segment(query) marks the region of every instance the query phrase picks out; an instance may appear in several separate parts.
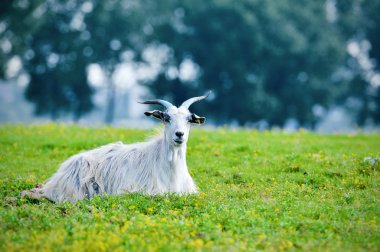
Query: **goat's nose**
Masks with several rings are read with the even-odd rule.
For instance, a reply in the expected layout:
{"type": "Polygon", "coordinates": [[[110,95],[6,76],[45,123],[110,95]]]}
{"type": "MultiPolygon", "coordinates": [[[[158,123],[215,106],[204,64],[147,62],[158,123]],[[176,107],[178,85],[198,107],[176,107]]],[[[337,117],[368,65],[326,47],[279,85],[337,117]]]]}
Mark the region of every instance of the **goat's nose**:
{"type": "Polygon", "coordinates": [[[179,131],[178,131],[174,134],[178,137],[180,138],[185,134],[183,132],[179,131]]]}

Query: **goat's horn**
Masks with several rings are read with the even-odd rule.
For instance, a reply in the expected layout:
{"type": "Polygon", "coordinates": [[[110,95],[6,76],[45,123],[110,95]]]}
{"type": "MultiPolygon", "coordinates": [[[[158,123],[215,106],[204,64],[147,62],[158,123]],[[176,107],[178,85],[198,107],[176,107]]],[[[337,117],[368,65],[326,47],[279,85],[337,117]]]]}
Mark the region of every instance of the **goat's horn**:
{"type": "Polygon", "coordinates": [[[194,97],[187,100],[182,103],[181,107],[184,107],[188,109],[194,102],[197,102],[206,98],[211,94],[211,91],[208,91],[204,96],[194,97]]]}
{"type": "Polygon", "coordinates": [[[160,99],[155,100],[150,100],[142,102],[140,102],[138,103],[145,104],[155,104],[164,106],[167,110],[168,109],[173,106],[175,106],[171,104],[171,103],[164,100],[158,100],[160,99]]]}

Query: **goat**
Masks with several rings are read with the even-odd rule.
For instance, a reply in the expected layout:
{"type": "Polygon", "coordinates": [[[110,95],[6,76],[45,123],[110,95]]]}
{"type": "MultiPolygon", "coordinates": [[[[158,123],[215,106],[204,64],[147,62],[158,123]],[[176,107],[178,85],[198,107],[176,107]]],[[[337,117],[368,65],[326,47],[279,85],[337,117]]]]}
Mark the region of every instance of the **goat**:
{"type": "Polygon", "coordinates": [[[23,191],[21,195],[36,199],[44,197],[54,202],[69,201],[73,202],[99,194],[117,195],[136,192],[151,195],[170,193],[185,194],[192,194],[197,192],[196,186],[188,171],[186,160],[186,147],[190,129],[192,123],[201,124],[205,123],[205,118],[190,112],[188,107],[195,102],[205,99],[208,95],[190,98],[177,107],[165,100],[148,100],[140,104],[156,104],[165,107],[165,111],[156,110],[144,112],[145,116],[152,116],[164,122],[164,134],[147,142],[128,144],[120,142],[110,144],[74,155],[63,163],[55,174],[49,179],[45,185],[41,185],[31,190],[23,191]]]}

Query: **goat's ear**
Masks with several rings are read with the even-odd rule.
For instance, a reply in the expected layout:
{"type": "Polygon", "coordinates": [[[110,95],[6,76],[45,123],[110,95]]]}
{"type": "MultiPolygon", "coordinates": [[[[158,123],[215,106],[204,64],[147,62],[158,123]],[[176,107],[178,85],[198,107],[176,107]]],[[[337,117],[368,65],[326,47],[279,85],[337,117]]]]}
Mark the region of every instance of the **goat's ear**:
{"type": "Polygon", "coordinates": [[[205,122],[206,118],[204,117],[200,117],[197,115],[193,113],[192,115],[191,113],[191,117],[190,121],[191,123],[202,124],[205,122]]]}
{"type": "Polygon", "coordinates": [[[144,113],[147,116],[152,116],[158,119],[162,120],[164,115],[162,114],[165,114],[161,111],[157,110],[152,110],[154,111],[148,111],[144,113]]]}

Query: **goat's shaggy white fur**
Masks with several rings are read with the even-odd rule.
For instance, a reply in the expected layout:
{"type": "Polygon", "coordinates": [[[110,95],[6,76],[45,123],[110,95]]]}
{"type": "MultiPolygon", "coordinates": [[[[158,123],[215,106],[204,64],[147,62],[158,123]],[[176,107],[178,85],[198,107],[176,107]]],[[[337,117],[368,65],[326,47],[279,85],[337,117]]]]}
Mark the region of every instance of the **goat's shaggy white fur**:
{"type": "Polygon", "coordinates": [[[186,101],[178,108],[168,102],[161,100],[146,101],[145,104],[160,104],[168,109],[164,112],[156,110],[146,112],[146,116],[153,116],[165,122],[165,130],[163,136],[155,138],[150,141],[126,145],[120,142],[107,145],[75,155],[63,163],[59,169],[49,180],[45,185],[21,193],[22,197],[27,195],[33,198],[45,197],[55,202],[62,201],[74,201],[86,198],[90,198],[97,194],[117,195],[129,192],[136,192],[151,195],[170,193],[188,194],[197,192],[195,184],[188,171],[186,160],[186,145],[191,123],[203,123],[205,119],[189,112],[188,107],[194,102],[206,98],[206,96],[192,98],[186,101]]]}
{"type": "Polygon", "coordinates": [[[63,163],[59,169],[42,188],[36,188],[27,193],[23,193],[35,198],[43,196],[53,201],[75,201],[85,198],[89,198],[97,194],[108,194],[117,195],[129,192],[138,192],[150,195],[169,193],[177,193],[181,194],[196,193],[197,190],[195,184],[188,171],[186,163],[186,145],[177,148],[173,148],[165,142],[164,137],[160,137],[147,142],[138,143],[127,145],[120,142],[106,145],[98,148],[75,155],[63,163]]]}

